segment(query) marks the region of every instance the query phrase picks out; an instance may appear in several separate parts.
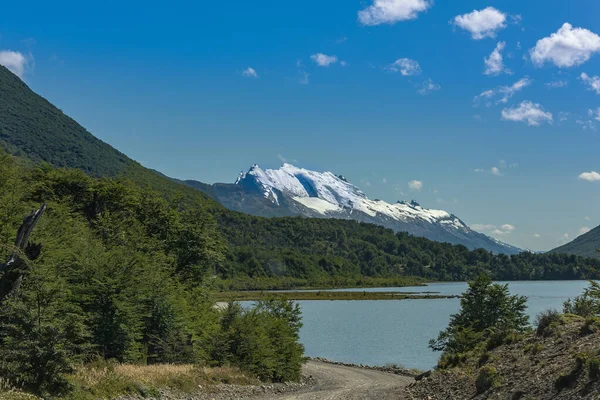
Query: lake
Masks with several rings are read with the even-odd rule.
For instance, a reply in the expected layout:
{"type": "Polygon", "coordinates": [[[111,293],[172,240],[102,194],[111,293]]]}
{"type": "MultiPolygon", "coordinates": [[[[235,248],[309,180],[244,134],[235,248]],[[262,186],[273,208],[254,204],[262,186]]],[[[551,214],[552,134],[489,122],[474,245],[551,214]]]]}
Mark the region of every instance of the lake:
{"type": "MultiPolygon", "coordinates": [[[[322,357],[337,361],[375,365],[383,365],[389,363],[401,364],[406,367],[427,370],[435,366],[441,353],[430,351],[427,342],[447,326],[451,314],[456,313],[459,309],[459,299],[440,299],[420,300],[385,301],[298,301],[302,308],[304,325],[300,332],[301,340],[305,347],[306,355],[322,357]]],[[[538,313],[549,308],[562,310],[563,302],[580,294],[588,285],[588,281],[529,281],[527,282],[508,282],[511,293],[528,296],[528,313],[532,321],[538,313]]],[[[437,292],[448,295],[461,294],[467,289],[467,283],[436,283],[423,287],[348,289],[343,290],[415,292],[437,292]]]]}

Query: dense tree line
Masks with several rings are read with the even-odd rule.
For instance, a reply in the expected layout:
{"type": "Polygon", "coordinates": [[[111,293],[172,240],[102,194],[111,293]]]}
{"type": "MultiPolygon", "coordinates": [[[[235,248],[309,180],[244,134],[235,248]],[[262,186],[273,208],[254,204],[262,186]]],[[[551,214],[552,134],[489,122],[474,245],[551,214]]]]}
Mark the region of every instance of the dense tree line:
{"type": "Polygon", "coordinates": [[[537,254],[526,252],[516,255],[494,254],[483,249],[470,250],[464,246],[437,242],[403,233],[395,233],[391,230],[379,226],[347,220],[313,219],[298,217],[263,219],[222,210],[217,217],[217,223],[228,244],[226,259],[218,263],[216,271],[220,277],[242,279],[247,276],[260,280],[275,277],[286,277],[317,282],[344,278],[413,276],[442,281],[460,281],[471,280],[486,271],[494,280],[544,280],[595,279],[600,278],[600,260],[564,254],[537,254]]]}
{"type": "Polygon", "coordinates": [[[268,380],[298,379],[302,347],[298,344],[299,314],[288,302],[262,303],[255,309],[223,313],[214,308],[206,282],[207,273],[223,261],[226,245],[218,231],[215,219],[200,205],[196,206],[178,196],[170,199],[127,181],[91,178],[79,170],[55,169],[47,165],[33,168],[20,165],[22,160],[0,153],[0,260],[8,260],[15,251],[14,239],[23,217],[44,202],[47,208],[30,239],[43,243],[41,254],[28,264],[20,289],[0,306],[0,377],[39,394],[59,393],[69,389],[66,376],[75,364],[100,358],[133,363],[167,363],[180,362],[236,365],[256,374],[264,363],[278,367],[263,371],[259,377],[268,380]]]}

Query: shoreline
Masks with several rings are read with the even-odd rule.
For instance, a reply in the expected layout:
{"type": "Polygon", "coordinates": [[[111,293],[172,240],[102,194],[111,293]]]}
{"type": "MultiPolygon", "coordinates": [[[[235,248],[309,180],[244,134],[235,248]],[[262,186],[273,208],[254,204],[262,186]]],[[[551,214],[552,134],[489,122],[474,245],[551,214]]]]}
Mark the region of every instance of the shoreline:
{"type": "Polygon", "coordinates": [[[407,368],[397,365],[376,366],[363,364],[350,363],[335,361],[320,357],[311,357],[307,356],[305,360],[319,362],[334,365],[344,366],[354,368],[371,370],[383,372],[410,377],[414,378],[423,374],[427,372],[417,369],[413,369],[407,368]]]}
{"type": "Polygon", "coordinates": [[[216,302],[241,301],[255,301],[276,298],[280,298],[297,301],[304,300],[327,301],[339,301],[343,300],[354,301],[397,300],[395,301],[406,300],[439,299],[445,299],[460,298],[460,295],[422,294],[418,294],[399,292],[378,292],[356,291],[342,291],[338,292],[334,291],[288,291],[284,292],[270,291],[239,291],[237,292],[223,292],[213,293],[213,297],[216,302]]]}

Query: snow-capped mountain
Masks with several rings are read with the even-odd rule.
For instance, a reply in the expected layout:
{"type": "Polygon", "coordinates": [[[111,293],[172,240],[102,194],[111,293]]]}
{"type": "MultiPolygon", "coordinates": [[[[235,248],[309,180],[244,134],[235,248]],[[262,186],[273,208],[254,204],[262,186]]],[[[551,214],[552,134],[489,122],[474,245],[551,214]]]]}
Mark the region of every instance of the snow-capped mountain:
{"type": "Polygon", "coordinates": [[[518,248],[505,244],[471,229],[457,217],[445,211],[422,208],[416,201],[409,202],[401,201],[391,204],[381,200],[371,200],[357,187],[350,183],[342,176],[327,172],[318,172],[296,167],[287,163],[278,169],[262,169],[257,165],[252,166],[249,171],[240,173],[234,184],[213,184],[214,194],[223,205],[234,210],[267,217],[301,215],[306,217],[351,219],[381,225],[397,231],[404,231],[433,240],[465,245],[469,248],[484,248],[493,252],[512,254],[520,252],[518,248]]]}

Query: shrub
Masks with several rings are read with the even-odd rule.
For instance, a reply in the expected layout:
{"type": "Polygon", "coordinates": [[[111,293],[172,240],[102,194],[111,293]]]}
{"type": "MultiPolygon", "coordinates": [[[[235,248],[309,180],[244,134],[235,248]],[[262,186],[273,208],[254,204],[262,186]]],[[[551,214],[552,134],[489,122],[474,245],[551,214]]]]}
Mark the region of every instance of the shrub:
{"type": "Polygon", "coordinates": [[[479,344],[485,341],[492,335],[499,335],[493,339],[492,347],[498,340],[502,343],[507,336],[511,336],[516,340],[519,334],[525,332],[528,328],[528,317],[525,312],[527,299],[523,296],[510,295],[507,285],[494,284],[488,275],[483,274],[474,281],[469,283],[469,288],[463,295],[461,299],[461,310],[456,314],[452,315],[448,328],[440,333],[436,339],[430,341],[429,345],[434,351],[455,352],[463,352],[472,350],[479,344]]]}
{"type": "Polygon", "coordinates": [[[546,336],[552,335],[553,329],[560,320],[560,313],[555,310],[549,309],[542,312],[537,315],[535,323],[537,327],[536,331],[537,335],[546,336]]]}
{"type": "Polygon", "coordinates": [[[476,380],[476,385],[477,393],[480,394],[488,390],[493,387],[497,387],[500,384],[497,371],[493,366],[489,366],[482,367],[476,380]]]}
{"type": "Polygon", "coordinates": [[[600,329],[600,318],[591,316],[586,318],[585,322],[581,329],[581,334],[584,335],[592,334],[596,332],[600,329]]]}
{"type": "Polygon", "coordinates": [[[239,305],[231,303],[222,315],[221,324],[221,330],[215,337],[212,344],[212,356],[215,365],[224,365],[231,364],[251,373],[262,379],[276,382],[293,381],[300,379],[303,351],[303,347],[299,342],[299,330],[302,325],[299,307],[290,301],[279,299],[258,302],[255,308],[245,310],[239,305]]]}
{"type": "Polygon", "coordinates": [[[586,288],[583,294],[574,298],[573,300],[570,299],[565,302],[563,308],[564,313],[568,313],[578,315],[584,317],[588,317],[596,315],[600,315],[600,285],[594,281],[590,281],[590,287],[586,288]]]}

